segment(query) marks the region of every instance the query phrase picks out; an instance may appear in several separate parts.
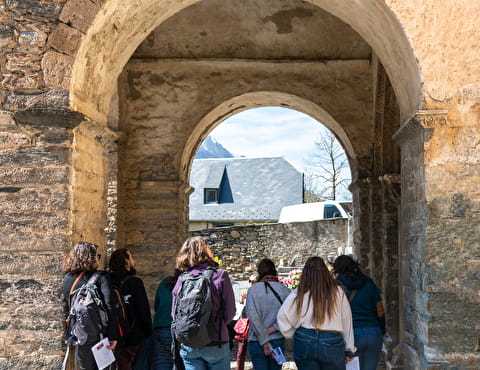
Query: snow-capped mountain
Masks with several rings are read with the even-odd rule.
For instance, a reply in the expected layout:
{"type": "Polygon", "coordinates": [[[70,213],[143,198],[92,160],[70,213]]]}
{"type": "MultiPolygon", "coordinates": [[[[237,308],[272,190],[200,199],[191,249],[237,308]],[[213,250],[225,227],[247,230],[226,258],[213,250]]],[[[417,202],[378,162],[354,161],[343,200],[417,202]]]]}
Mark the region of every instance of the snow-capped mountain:
{"type": "Polygon", "coordinates": [[[203,142],[200,147],[196,154],[195,159],[216,158],[232,158],[235,156],[231,153],[218,142],[211,136],[209,135],[203,142]]]}

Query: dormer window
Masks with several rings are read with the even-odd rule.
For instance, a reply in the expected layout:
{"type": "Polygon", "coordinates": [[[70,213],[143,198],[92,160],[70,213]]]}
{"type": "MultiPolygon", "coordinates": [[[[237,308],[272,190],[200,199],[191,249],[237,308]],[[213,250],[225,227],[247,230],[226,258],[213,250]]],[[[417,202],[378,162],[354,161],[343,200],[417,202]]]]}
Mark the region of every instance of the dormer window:
{"type": "Polygon", "coordinates": [[[204,203],[207,204],[218,203],[219,199],[219,189],[217,188],[205,188],[204,191],[204,203]]]}

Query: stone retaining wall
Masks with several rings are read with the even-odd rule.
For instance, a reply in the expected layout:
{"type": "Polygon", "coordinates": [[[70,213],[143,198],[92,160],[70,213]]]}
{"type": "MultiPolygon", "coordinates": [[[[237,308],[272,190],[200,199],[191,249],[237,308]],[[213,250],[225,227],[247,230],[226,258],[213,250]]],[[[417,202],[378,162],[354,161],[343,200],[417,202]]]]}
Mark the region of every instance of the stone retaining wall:
{"type": "Polygon", "coordinates": [[[308,257],[317,255],[327,259],[344,252],[348,242],[348,219],[333,219],[308,222],[283,224],[258,224],[243,226],[236,226],[189,232],[191,236],[199,235],[205,237],[210,245],[214,255],[220,257],[222,266],[230,273],[235,280],[246,280],[255,271],[256,265],[262,258],[267,257],[272,259],[277,266],[288,265],[302,266],[308,257]]]}

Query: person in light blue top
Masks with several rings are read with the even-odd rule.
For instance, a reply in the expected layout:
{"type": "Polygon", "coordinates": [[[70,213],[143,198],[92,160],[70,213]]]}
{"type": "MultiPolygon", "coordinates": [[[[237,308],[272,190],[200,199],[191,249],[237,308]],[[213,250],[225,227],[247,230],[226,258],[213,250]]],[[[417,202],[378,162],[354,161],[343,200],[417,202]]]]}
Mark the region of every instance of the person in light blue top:
{"type": "Polygon", "coordinates": [[[264,258],[258,265],[257,269],[258,275],[255,283],[249,288],[246,300],[246,313],[251,325],[248,337],[248,350],[253,366],[255,370],[274,370],[281,369],[283,365],[278,365],[272,355],[271,349],[280,347],[284,353],[284,344],[285,340],[278,327],[276,318],[279,310],[283,302],[291,292],[283,283],[279,282],[276,269],[272,260],[264,258]]]}

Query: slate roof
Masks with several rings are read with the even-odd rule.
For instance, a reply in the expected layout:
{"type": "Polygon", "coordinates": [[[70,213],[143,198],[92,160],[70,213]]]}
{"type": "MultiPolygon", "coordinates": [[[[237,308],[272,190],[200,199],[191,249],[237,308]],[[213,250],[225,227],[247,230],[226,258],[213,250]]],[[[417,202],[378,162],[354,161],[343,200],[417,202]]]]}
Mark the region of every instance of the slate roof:
{"type": "Polygon", "coordinates": [[[190,195],[190,221],[224,221],[228,222],[239,221],[257,221],[278,220],[282,207],[289,205],[303,203],[303,174],[283,157],[270,157],[268,158],[236,158],[214,159],[197,159],[193,161],[189,184],[196,190],[190,195]],[[204,188],[221,188],[220,203],[204,204],[204,188]]]}

